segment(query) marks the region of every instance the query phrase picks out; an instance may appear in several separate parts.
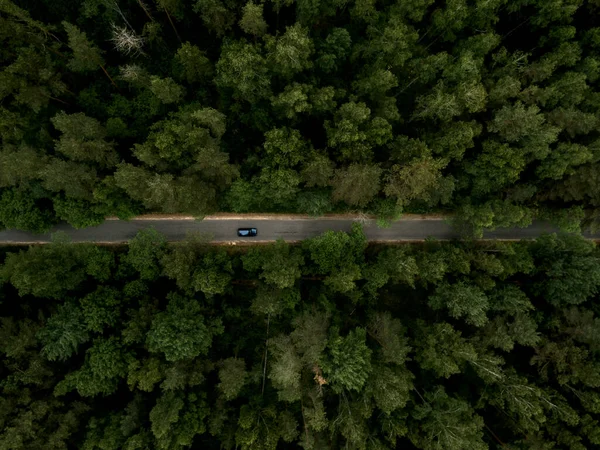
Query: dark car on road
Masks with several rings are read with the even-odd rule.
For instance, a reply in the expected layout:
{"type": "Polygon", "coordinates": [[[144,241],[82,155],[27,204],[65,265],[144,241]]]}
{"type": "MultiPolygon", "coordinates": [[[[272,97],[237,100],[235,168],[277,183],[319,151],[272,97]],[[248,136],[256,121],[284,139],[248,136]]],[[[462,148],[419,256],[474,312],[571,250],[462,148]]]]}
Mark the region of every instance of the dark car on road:
{"type": "Polygon", "coordinates": [[[237,231],[238,236],[243,237],[252,237],[257,236],[257,229],[255,228],[239,228],[237,231]]]}

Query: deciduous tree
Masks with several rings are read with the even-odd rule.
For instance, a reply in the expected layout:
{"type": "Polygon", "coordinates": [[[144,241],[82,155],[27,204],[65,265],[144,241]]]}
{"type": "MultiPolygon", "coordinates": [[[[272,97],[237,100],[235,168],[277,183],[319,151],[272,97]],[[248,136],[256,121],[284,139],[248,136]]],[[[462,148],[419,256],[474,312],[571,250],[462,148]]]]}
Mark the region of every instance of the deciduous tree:
{"type": "Polygon", "coordinates": [[[201,354],[206,354],[211,346],[213,336],[223,332],[219,319],[207,324],[202,315],[199,303],[193,299],[187,299],[176,293],[170,293],[168,297],[168,303],[166,311],[158,313],[154,318],[147,336],[148,349],[152,352],[163,353],[167,361],[175,361],[193,358],[201,354]]]}
{"type": "Polygon", "coordinates": [[[219,88],[230,89],[234,96],[239,99],[254,102],[260,99],[269,97],[271,92],[271,81],[268,72],[267,63],[263,55],[259,46],[246,43],[242,41],[226,43],[222,49],[221,55],[216,65],[216,74],[215,82],[219,88]]]}
{"type": "Polygon", "coordinates": [[[289,78],[302,71],[312,67],[311,57],[314,51],[314,45],[308,33],[308,30],[299,24],[296,24],[287,28],[285,32],[281,37],[277,38],[270,36],[266,36],[265,41],[268,62],[272,71],[285,78],[289,78]]]}
{"type": "Polygon", "coordinates": [[[90,162],[98,164],[101,167],[111,167],[115,165],[118,157],[114,149],[114,143],[106,141],[107,134],[105,128],[96,120],[81,113],[71,114],[71,115],[61,112],[52,118],[52,123],[62,134],[55,146],[56,150],[70,159],[74,161],[90,162]]]}
{"type": "Polygon", "coordinates": [[[239,22],[240,27],[243,31],[256,37],[260,37],[266,33],[267,29],[267,24],[263,17],[263,4],[255,4],[250,0],[243,8],[243,12],[242,17],[239,22]]]}
{"type": "Polygon", "coordinates": [[[380,180],[382,171],[377,165],[359,164],[352,164],[346,168],[335,170],[331,184],[333,188],[333,192],[332,196],[334,200],[344,202],[351,206],[365,207],[375,197],[379,190],[380,180]]]}

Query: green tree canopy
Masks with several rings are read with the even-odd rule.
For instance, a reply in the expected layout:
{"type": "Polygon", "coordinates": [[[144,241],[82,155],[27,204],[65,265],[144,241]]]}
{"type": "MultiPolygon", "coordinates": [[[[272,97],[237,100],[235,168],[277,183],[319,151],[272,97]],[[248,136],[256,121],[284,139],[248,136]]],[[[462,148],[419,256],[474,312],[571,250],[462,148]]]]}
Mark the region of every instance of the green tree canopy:
{"type": "Polygon", "coordinates": [[[200,353],[205,355],[210,347],[213,335],[223,332],[218,322],[211,324],[205,324],[198,302],[192,299],[187,299],[174,293],[168,296],[168,303],[166,311],[157,314],[147,335],[147,343],[149,351],[163,353],[168,362],[197,357],[200,353]]]}

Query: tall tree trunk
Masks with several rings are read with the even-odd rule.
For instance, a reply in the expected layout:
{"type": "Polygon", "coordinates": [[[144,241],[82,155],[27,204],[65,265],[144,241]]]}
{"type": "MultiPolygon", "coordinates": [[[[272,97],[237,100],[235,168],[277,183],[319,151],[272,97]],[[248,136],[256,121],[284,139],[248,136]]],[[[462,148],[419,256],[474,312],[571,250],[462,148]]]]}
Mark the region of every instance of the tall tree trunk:
{"type": "Polygon", "coordinates": [[[175,26],[167,9],[164,6],[164,10],[173,29],[180,43],[182,42],[180,37],[175,26]]]}

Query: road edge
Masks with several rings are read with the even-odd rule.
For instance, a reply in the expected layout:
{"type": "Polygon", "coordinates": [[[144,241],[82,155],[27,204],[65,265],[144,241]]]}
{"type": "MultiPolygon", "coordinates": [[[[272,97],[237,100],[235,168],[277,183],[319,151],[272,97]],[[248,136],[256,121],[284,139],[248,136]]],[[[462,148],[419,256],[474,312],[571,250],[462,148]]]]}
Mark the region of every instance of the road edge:
{"type": "MultiPolygon", "coordinates": [[[[205,216],[201,218],[185,215],[147,214],[133,217],[124,221],[162,221],[166,220],[191,221],[237,220],[343,220],[370,221],[376,221],[377,217],[373,215],[357,214],[327,214],[317,217],[301,214],[254,213],[243,214],[231,213],[219,213],[205,216]]],[[[450,215],[436,214],[404,214],[399,219],[393,222],[401,221],[432,220],[445,220],[450,218],[450,215]]],[[[115,221],[122,220],[117,217],[111,216],[104,219],[108,221],[115,221]]]]}

